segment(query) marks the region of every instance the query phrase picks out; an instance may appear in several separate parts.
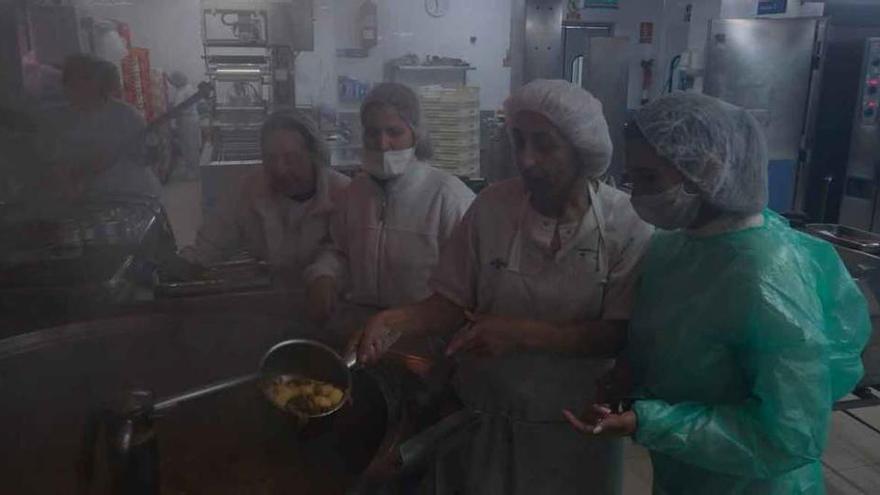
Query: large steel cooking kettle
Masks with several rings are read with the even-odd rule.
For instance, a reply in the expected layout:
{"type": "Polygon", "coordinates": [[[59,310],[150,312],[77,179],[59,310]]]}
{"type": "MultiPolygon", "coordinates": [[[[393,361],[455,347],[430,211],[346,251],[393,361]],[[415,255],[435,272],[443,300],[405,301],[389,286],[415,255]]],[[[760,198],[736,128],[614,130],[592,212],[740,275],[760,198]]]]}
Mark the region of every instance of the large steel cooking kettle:
{"type": "MultiPolygon", "coordinates": [[[[215,383],[155,401],[152,392],[140,390],[129,391],[118,406],[92,415],[85,429],[84,452],[82,457],[82,492],[88,493],[101,429],[105,432],[105,464],[109,467],[113,492],[130,494],[132,493],[160,493],[159,455],[154,422],[172,409],[197,399],[202,399],[246,384],[262,384],[278,376],[299,376],[319,380],[335,386],[343,391],[343,399],[330,409],[309,415],[309,421],[320,420],[316,429],[325,432],[329,429],[345,430],[345,426],[321,423],[320,418],[330,417],[345,406],[353,396],[355,358],[345,360],[331,348],[319,342],[301,338],[284,341],[271,347],[260,360],[259,372],[215,383]]],[[[432,424],[416,435],[411,432],[425,426],[425,419],[407,418],[406,410],[411,416],[424,416],[424,414],[412,414],[412,407],[388,407],[396,395],[401,396],[401,389],[389,390],[394,379],[387,376],[372,376],[374,383],[379,383],[386,407],[378,413],[388,415],[386,425],[392,422],[395,425],[376,448],[376,454],[365,467],[362,459],[354,470],[363,473],[359,491],[368,491],[419,468],[442,441],[474,424],[474,416],[463,409],[445,416],[441,414],[428,419],[432,424]]],[[[394,354],[398,360],[432,383],[415,398],[423,408],[434,408],[437,377],[431,374],[431,366],[426,360],[404,354],[394,354]]],[[[277,429],[285,435],[295,437],[305,425],[301,414],[290,415],[277,429]]],[[[348,432],[369,426],[366,424],[348,424],[348,432]]],[[[268,422],[280,423],[271,414],[263,419],[268,422]]],[[[361,379],[362,386],[372,386],[361,379]]],[[[399,403],[406,399],[395,397],[399,403]]]]}

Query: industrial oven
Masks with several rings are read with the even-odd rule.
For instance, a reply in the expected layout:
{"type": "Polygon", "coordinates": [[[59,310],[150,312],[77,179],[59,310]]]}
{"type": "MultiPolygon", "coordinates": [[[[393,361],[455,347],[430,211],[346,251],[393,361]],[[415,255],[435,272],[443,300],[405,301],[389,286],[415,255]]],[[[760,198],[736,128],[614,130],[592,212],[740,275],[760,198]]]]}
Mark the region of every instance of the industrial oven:
{"type": "Polygon", "coordinates": [[[838,1],[828,3],[825,10],[830,19],[825,54],[823,84],[817,113],[816,138],[810,172],[810,183],[807,212],[812,218],[829,221],[876,232],[880,231],[880,216],[878,212],[878,185],[880,161],[880,123],[877,106],[880,101],[880,4],[864,2],[838,1]]]}

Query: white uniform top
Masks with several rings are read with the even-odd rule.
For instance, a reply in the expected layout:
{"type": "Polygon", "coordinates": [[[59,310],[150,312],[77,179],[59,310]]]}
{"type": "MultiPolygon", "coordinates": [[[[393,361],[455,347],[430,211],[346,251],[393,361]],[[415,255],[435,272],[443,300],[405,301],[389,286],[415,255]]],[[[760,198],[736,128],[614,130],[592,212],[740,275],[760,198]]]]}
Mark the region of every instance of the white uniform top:
{"type": "MultiPolygon", "coordinates": [[[[589,195],[590,206],[584,215],[572,223],[559,225],[561,247],[555,254],[551,246],[558,221],[538,214],[529,204],[529,197],[520,177],[493,185],[481,193],[446,246],[429,286],[458,305],[478,313],[560,322],[629,318],[634,293],[636,267],[654,230],[636,215],[626,194],[603,184],[592,184],[583,193],[589,195]]],[[[590,440],[572,431],[561,416],[563,407],[578,412],[593,401],[596,380],[610,367],[612,361],[532,351],[515,353],[493,358],[460,357],[455,382],[461,398],[473,409],[483,413],[481,425],[462,454],[464,493],[552,494],[557,495],[584,493],[611,494],[619,490],[620,444],[612,440],[590,440]]]]}
{"type": "Polygon", "coordinates": [[[157,197],[161,194],[161,184],[145,162],[143,136],[139,136],[146,123],[134,108],[123,102],[110,98],[106,103],[91,111],[77,111],[67,105],[47,111],[46,148],[40,153],[48,153],[47,160],[61,165],[85,163],[100,158],[115,158],[115,163],[92,180],[87,186],[86,195],[121,194],[133,194],[157,197]]]}
{"type": "MultiPolygon", "coordinates": [[[[561,248],[553,255],[551,244],[557,221],[541,216],[530,205],[521,179],[515,178],[492,186],[480,195],[447,246],[430,284],[432,289],[461,306],[477,312],[554,322],[628,319],[634,295],[634,270],[654,230],[636,215],[626,194],[601,183],[590,186],[591,206],[574,224],[559,225],[561,248]]],[[[592,384],[583,390],[570,390],[571,381],[581,382],[582,378],[557,374],[555,370],[531,366],[521,367],[526,362],[537,364],[547,357],[537,353],[476,360],[463,368],[477,367],[487,386],[509,388],[509,402],[484,407],[503,407],[504,413],[541,420],[558,417],[563,406],[580,410],[593,390],[592,384]]],[[[552,360],[559,364],[567,363],[583,372],[583,358],[554,356],[552,360]]],[[[479,402],[487,396],[479,392],[473,398],[479,402]]]]}
{"type": "Polygon", "coordinates": [[[276,192],[269,187],[266,176],[261,167],[244,178],[237,196],[226,198],[215,213],[205,220],[197,235],[195,245],[181,250],[181,255],[191,261],[204,265],[214,264],[241,250],[247,250],[253,255],[268,262],[275,268],[298,279],[303,269],[314,260],[322,244],[329,236],[329,221],[336,206],[350,180],[345,176],[326,168],[320,168],[317,175],[316,191],[313,198],[300,202],[276,192]]]}
{"type": "Polygon", "coordinates": [[[311,281],[321,276],[332,276],[346,293],[346,298],[357,304],[386,307],[416,302],[430,295],[427,282],[439,256],[441,246],[451,234],[474,198],[474,194],[458,178],[415,160],[402,176],[382,184],[364,173],[353,180],[331,229],[333,244],[323,251],[314,265],[306,271],[306,280],[311,281]]]}

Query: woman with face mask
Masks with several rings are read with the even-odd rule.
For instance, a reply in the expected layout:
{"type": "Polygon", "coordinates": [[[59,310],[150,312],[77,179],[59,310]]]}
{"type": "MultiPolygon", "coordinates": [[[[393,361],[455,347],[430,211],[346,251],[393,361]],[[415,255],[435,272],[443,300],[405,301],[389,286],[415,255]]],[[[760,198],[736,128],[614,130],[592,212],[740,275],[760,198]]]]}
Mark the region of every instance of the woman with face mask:
{"type": "Polygon", "coordinates": [[[767,210],[767,153],[764,138],[755,119],[744,110],[704,95],[684,93],[662,97],[640,110],[628,131],[627,165],[634,182],[632,204],[641,217],[666,231],[656,234],[642,264],[640,284],[631,323],[627,355],[629,370],[629,397],[610,408],[607,404],[594,405],[580,417],[567,413],[570,423],[587,437],[628,435],[651,451],[655,493],[770,494],[824,494],[821,462],[833,403],[852,390],[862,375],[861,353],[871,328],[864,298],[831,245],[791,229],[781,217],[767,210]]]}
{"type": "Polygon", "coordinates": [[[460,398],[480,418],[476,430],[460,444],[441,448],[450,451],[435,465],[434,493],[537,495],[616,494],[621,490],[622,441],[609,438],[585,443],[570,431],[561,409],[582,406],[594,400],[595,380],[606,372],[624,342],[636,267],[653,230],[634,213],[626,194],[600,181],[611,162],[612,144],[600,102],[580,87],[562,80],[536,80],[516,90],[505,103],[509,134],[520,177],[494,184],[480,194],[449,241],[429,285],[435,294],[418,304],[388,310],[373,317],[352,344],[360,363],[376,362],[394,341],[404,335],[449,338],[447,352],[458,363],[453,382],[460,398]]]}
{"type": "Polygon", "coordinates": [[[306,281],[309,286],[308,305],[313,321],[324,322],[332,315],[338,293],[354,304],[378,307],[387,307],[415,302],[429,295],[428,279],[439,258],[440,249],[462,217],[475,196],[460,179],[426,164],[432,153],[429,138],[422,124],[418,97],[409,87],[395,83],[383,83],[372,89],[361,106],[364,147],[362,173],[353,180],[332,225],[332,241],[306,272],[306,281]]]}

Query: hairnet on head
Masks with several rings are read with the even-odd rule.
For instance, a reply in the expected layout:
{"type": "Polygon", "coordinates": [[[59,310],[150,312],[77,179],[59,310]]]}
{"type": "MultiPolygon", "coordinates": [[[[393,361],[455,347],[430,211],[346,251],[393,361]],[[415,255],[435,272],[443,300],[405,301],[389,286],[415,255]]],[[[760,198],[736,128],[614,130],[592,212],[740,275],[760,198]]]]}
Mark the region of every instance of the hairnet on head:
{"type": "Polygon", "coordinates": [[[374,106],[387,106],[394,109],[402,120],[408,124],[414,135],[415,147],[415,155],[417,159],[424,160],[433,157],[433,151],[430,138],[421,116],[421,110],[418,96],[411,88],[399,83],[387,82],[376,85],[366,96],[361,106],[360,117],[363,125],[367,112],[374,106]]]}
{"type": "Polygon", "coordinates": [[[635,121],[645,138],[661,157],[666,159],[698,188],[703,200],[723,211],[739,213],[758,213],[766,207],[768,199],[767,182],[767,150],[764,136],[756,120],[745,110],[712,97],[695,93],[677,93],[661,97],[637,112],[635,121]]]}
{"type": "Polygon", "coordinates": [[[514,91],[504,104],[505,111],[510,122],[520,112],[531,111],[542,115],[552,122],[575,149],[586,174],[592,178],[602,176],[610,165],[613,151],[613,147],[601,103],[591,94],[581,87],[562,80],[535,80],[514,91]]]}
{"type": "Polygon", "coordinates": [[[294,110],[282,110],[271,113],[261,128],[261,145],[265,147],[265,141],[272,132],[279,130],[285,130],[297,132],[302,136],[306,143],[312,163],[315,167],[324,167],[330,165],[330,155],[326,144],[314,120],[302,112],[294,110]]]}
{"type": "Polygon", "coordinates": [[[173,71],[168,77],[168,78],[172,85],[179,88],[185,86],[188,82],[187,76],[180,71],[173,71]]]}

